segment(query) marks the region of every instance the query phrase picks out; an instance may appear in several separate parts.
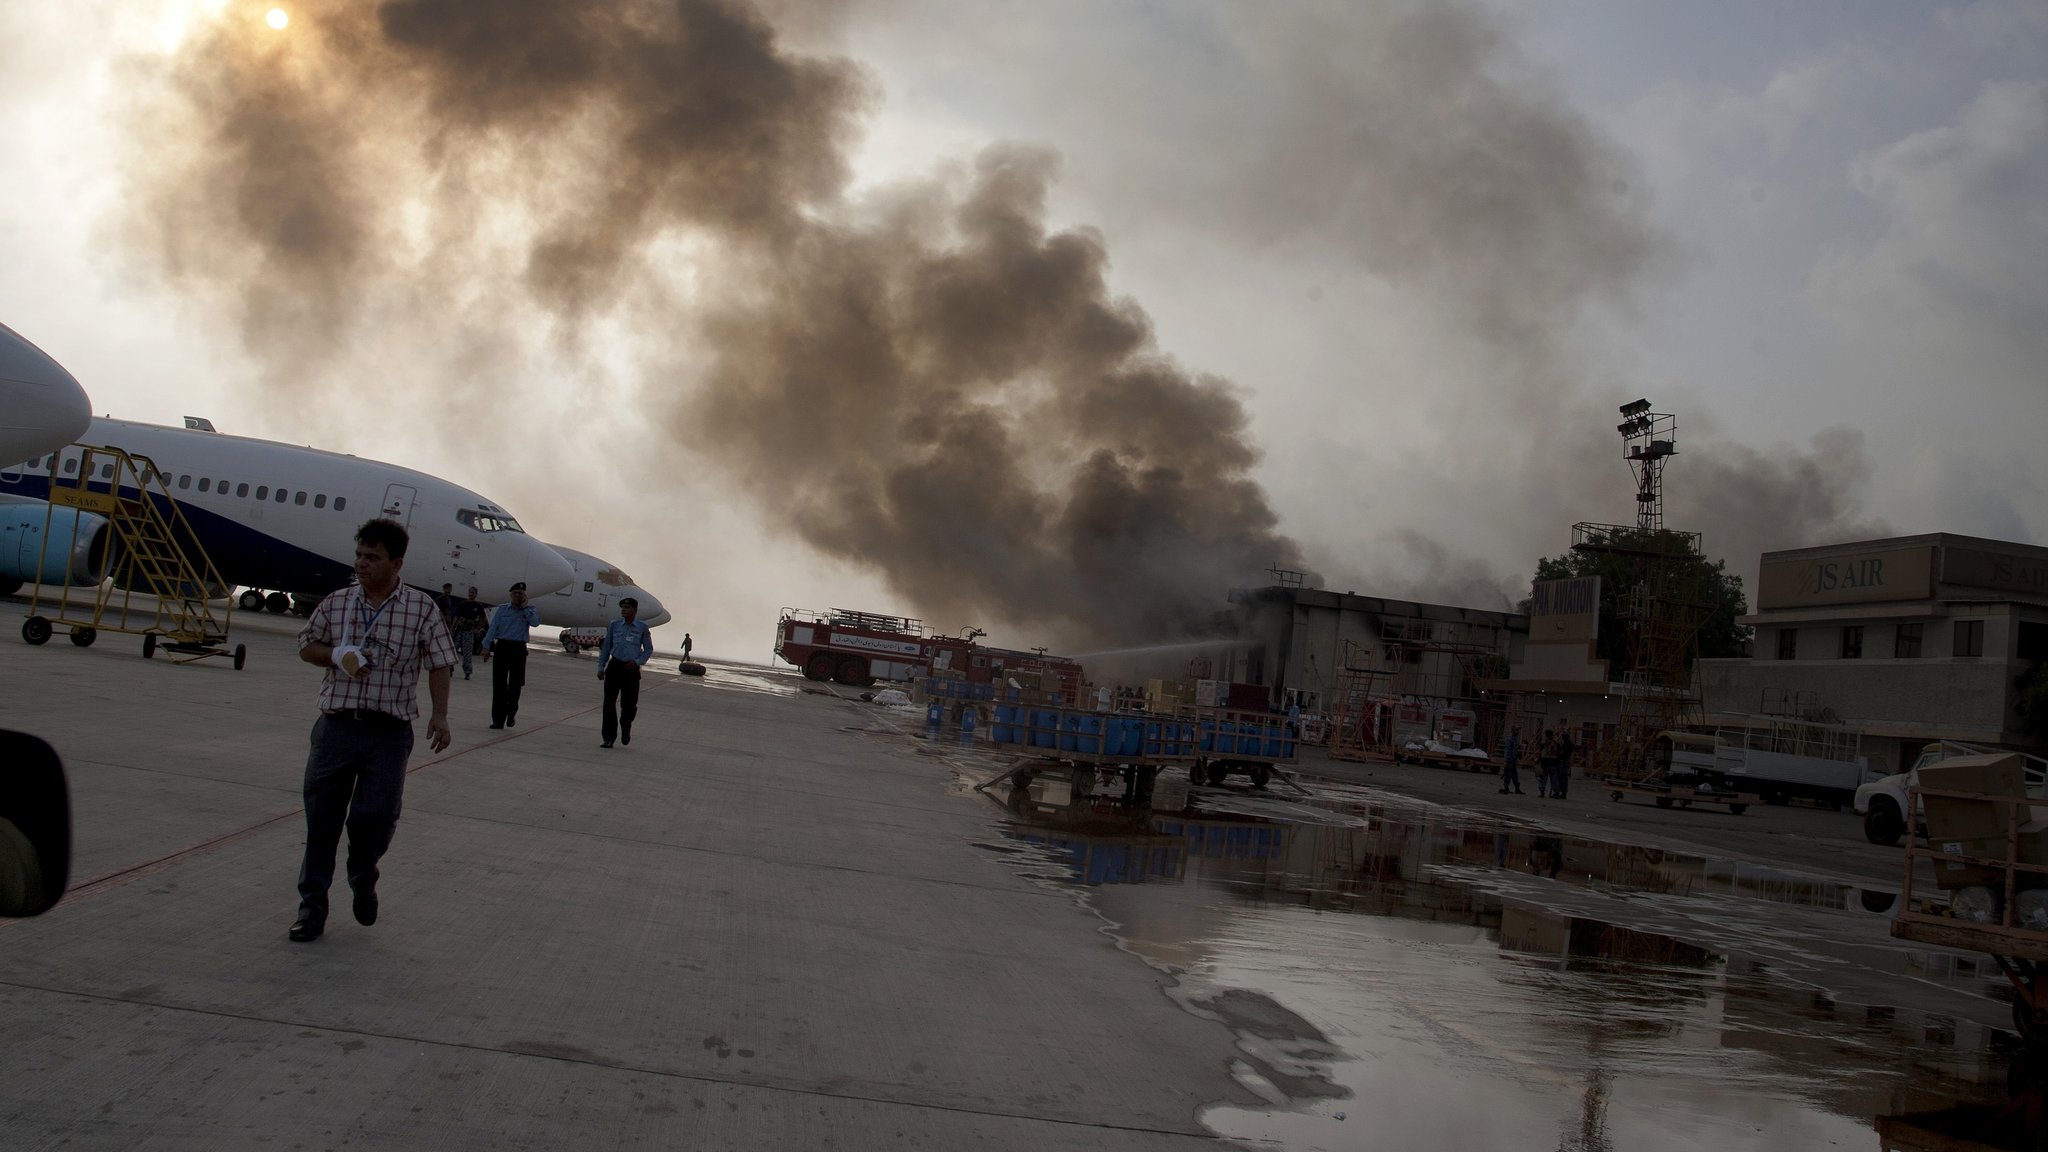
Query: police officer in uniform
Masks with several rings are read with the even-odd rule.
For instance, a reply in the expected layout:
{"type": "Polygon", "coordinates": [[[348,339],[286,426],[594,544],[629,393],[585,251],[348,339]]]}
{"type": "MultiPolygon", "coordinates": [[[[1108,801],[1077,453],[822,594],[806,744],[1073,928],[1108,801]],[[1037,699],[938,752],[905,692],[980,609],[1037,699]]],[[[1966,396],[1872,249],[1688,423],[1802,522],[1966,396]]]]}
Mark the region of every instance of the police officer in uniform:
{"type": "Polygon", "coordinates": [[[515,725],[527,663],[527,644],[531,629],[540,625],[538,609],[527,602],[526,585],[523,581],[510,585],[510,603],[496,607],[482,642],[484,659],[492,665],[492,729],[501,729],[515,725]]]}

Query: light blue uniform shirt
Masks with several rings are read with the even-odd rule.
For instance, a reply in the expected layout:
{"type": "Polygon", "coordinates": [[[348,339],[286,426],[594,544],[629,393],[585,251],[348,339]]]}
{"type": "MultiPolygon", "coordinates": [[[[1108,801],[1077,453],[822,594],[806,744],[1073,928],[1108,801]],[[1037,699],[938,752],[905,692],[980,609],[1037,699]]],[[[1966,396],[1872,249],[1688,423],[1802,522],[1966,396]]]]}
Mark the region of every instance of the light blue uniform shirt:
{"type": "Polygon", "coordinates": [[[538,608],[530,603],[522,608],[516,608],[509,604],[501,605],[494,611],[481,645],[487,652],[497,639],[524,643],[529,640],[530,629],[540,625],[538,608]]]}
{"type": "Polygon", "coordinates": [[[649,625],[637,619],[629,622],[622,618],[611,620],[600,646],[598,656],[601,669],[607,666],[610,660],[616,659],[637,665],[644,665],[652,656],[654,651],[649,625]]]}

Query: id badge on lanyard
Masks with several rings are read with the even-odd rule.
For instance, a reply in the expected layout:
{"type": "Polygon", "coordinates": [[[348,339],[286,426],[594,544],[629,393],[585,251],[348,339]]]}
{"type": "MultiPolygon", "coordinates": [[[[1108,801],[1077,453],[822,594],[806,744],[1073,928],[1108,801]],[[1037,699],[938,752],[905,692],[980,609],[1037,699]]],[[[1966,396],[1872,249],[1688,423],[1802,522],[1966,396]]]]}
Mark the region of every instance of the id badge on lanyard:
{"type": "MultiPolygon", "coordinates": [[[[344,624],[340,647],[348,647],[352,645],[353,624],[357,607],[368,608],[366,595],[358,584],[349,610],[344,613],[344,624]]],[[[397,598],[399,590],[395,589],[392,594],[384,603],[370,613],[369,620],[364,624],[363,639],[366,643],[376,623],[383,613],[397,598]]]]}

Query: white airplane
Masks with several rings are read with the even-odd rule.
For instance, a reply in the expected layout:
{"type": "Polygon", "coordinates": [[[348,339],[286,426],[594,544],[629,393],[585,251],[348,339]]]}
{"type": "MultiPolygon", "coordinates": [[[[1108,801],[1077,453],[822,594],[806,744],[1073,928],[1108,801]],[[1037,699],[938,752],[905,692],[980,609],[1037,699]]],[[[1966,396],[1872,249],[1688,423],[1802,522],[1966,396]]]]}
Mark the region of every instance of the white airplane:
{"type": "Polygon", "coordinates": [[[4,324],[0,324],[0,461],[24,460],[77,440],[84,433],[91,419],[89,400],[79,383],[57,362],[4,324]]]}
{"type": "Polygon", "coordinates": [[[618,599],[629,595],[638,601],[636,618],[655,628],[670,621],[673,617],[651,593],[637,586],[619,567],[587,553],[559,545],[549,545],[575,568],[575,578],[565,587],[552,594],[534,598],[533,603],[539,608],[544,626],[563,628],[558,639],[568,651],[598,647],[611,620],[618,617],[618,599]]]}
{"type": "MultiPolygon", "coordinates": [[[[253,589],[277,589],[264,598],[264,606],[281,613],[297,605],[301,610],[352,580],[353,533],[363,520],[382,515],[408,527],[411,537],[404,578],[420,588],[436,590],[445,582],[501,594],[514,582],[525,581],[531,596],[547,595],[569,584],[575,572],[563,557],[527,534],[506,510],[475,492],[425,473],[355,456],[214,432],[207,421],[190,418],[182,429],[100,417],[74,438],[149,458],[161,472],[167,489],[225,582],[253,589]]],[[[17,497],[0,505],[0,528],[32,519],[40,532],[52,473],[75,476],[82,455],[77,448],[47,448],[0,468],[0,497],[17,497]]],[[[28,570],[9,569],[7,550],[0,547],[0,581],[33,578],[38,560],[30,556],[28,570]]],[[[114,465],[101,465],[101,477],[112,477],[114,465]]],[[[84,544],[66,540],[77,556],[84,544]]]]}

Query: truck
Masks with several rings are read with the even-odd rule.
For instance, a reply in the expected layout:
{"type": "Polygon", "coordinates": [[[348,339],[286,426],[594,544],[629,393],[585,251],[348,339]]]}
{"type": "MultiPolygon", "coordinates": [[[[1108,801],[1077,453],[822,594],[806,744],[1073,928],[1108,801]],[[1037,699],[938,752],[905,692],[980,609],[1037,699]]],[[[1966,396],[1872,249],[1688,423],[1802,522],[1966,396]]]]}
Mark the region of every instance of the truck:
{"type": "Polygon", "coordinates": [[[975,644],[978,628],[963,637],[928,634],[922,621],[904,616],[836,608],[820,611],[784,607],[779,614],[774,649],[775,656],[796,667],[809,679],[865,687],[878,681],[907,682],[933,678],[985,686],[996,696],[1014,673],[1031,672],[1034,680],[1058,685],[1059,695],[1068,703],[1079,698],[1084,670],[1077,662],[1039,652],[1024,652],[975,644]]]}
{"type": "MultiPolygon", "coordinates": [[[[1897,846],[1908,830],[1906,813],[1913,812],[1912,829],[1916,836],[1924,835],[1924,809],[1910,798],[1910,790],[1918,785],[1918,774],[1921,769],[1955,756],[1991,754],[2006,750],[1945,740],[1926,744],[1910,770],[1867,782],[1856,790],[1853,811],[1864,818],[1864,830],[1867,841],[1882,846],[1897,846]]],[[[2024,758],[2024,777],[2029,795],[2043,796],[2048,780],[2048,760],[2027,754],[2024,758]]]]}
{"type": "Polygon", "coordinates": [[[1671,777],[1697,781],[1713,788],[1753,794],[1767,804],[1783,805],[1796,798],[1810,799],[1837,809],[1852,803],[1860,786],[1886,774],[1884,759],[1863,754],[1860,731],[1854,727],[1777,715],[1734,715],[1721,718],[1712,735],[1711,761],[1704,756],[1705,746],[1696,735],[1667,750],[1671,777]]]}

